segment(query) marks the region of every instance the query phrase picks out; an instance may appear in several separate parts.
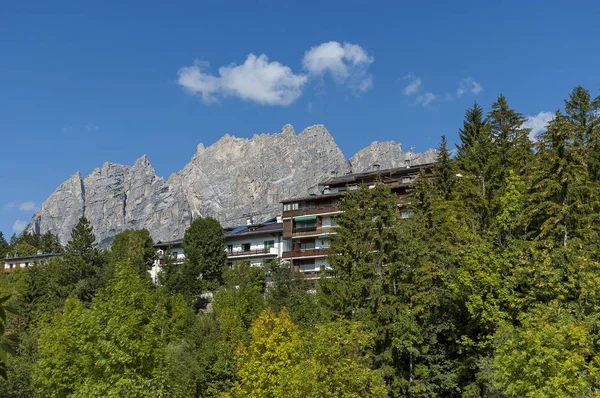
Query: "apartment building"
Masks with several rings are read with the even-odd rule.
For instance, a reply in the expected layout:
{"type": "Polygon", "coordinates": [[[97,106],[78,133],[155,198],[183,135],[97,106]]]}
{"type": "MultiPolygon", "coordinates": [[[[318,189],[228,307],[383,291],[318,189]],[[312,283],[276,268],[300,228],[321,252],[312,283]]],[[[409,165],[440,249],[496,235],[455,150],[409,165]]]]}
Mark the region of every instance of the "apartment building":
{"type": "Polygon", "coordinates": [[[375,165],[374,170],[368,172],[349,174],[342,176],[333,176],[319,185],[319,194],[289,199],[282,201],[283,209],[282,213],[284,248],[282,255],[283,259],[290,262],[292,268],[311,277],[318,277],[320,271],[329,267],[326,258],[330,251],[331,238],[336,235],[336,225],[335,216],[341,213],[337,206],[339,200],[346,192],[358,189],[362,183],[372,188],[376,181],[380,181],[388,186],[397,196],[397,203],[403,217],[410,216],[409,210],[404,209],[405,205],[403,199],[412,183],[422,168],[428,176],[432,173],[433,164],[423,165],[381,170],[375,165]]]}

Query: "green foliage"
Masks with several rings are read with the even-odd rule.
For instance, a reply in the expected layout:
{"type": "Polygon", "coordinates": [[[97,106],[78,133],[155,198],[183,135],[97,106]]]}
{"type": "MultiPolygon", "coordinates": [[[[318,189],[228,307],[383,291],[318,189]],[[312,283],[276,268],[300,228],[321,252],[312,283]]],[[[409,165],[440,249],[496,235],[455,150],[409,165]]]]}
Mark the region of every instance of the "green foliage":
{"type": "MultiPolygon", "coordinates": [[[[152,286],[146,272],[155,254],[148,231],[126,231],[115,237],[110,253],[98,249],[90,224],[82,217],[62,255],[35,267],[0,275],[0,290],[20,312],[1,316],[2,333],[19,336],[19,343],[3,347],[16,355],[0,354],[7,381],[0,384],[0,396],[21,397],[167,396],[180,397],[256,396],[265,397],[567,397],[600,396],[600,175],[600,98],[577,86],[532,149],[523,115],[510,108],[505,97],[499,96],[487,113],[477,104],[466,111],[456,157],[452,157],[443,136],[433,174],[421,171],[406,196],[399,199],[381,182],[345,193],[339,203],[340,215],[323,279],[311,281],[278,260],[261,269],[245,263],[224,272],[226,260],[223,231],[216,219],[196,219],[184,237],[185,263],[163,265],[159,287],[152,286]]],[[[8,246],[0,234],[0,252],[61,251],[56,235],[26,233],[12,237],[8,246]]]]}
{"type": "Polygon", "coordinates": [[[49,324],[43,325],[39,339],[40,358],[35,367],[34,375],[42,395],[50,397],[57,397],[69,395],[85,397],[104,396],[135,397],[165,395],[171,387],[168,378],[168,363],[166,359],[166,348],[168,344],[181,338],[192,322],[193,317],[182,300],[165,297],[153,292],[147,280],[141,278],[128,260],[118,264],[116,276],[103,291],[94,298],[89,309],[72,297],[67,300],[62,312],[53,317],[49,324]]]}
{"type": "Polygon", "coordinates": [[[0,377],[6,380],[7,378],[7,370],[6,363],[9,355],[14,355],[16,353],[14,346],[19,341],[16,335],[7,333],[6,329],[7,323],[7,317],[9,312],[16,313],[16,310],[8,304],[8,303],[12,296],[8,295],[0,297],[0,377]]]}
{"type": "Polygon", "coordinates": [[[307,279],[302,273],[292,270],[288,263],[277,261],[272,261],[269,266],[269,269],[272,281],[271,285],[266,292],[266,300],[269,307],[275,312],[279,312],[285,307],[288,311],[294,323],[302,327],[311,327],[321,322],[322,318],[318,300],[314,293],[315,287],[315,281],[307,279]]]}
{"type": "Polygon", "coordinates": [[[198,298],[203,292],[216,290],[223,281],[222,276],[227,259],[224,243],[224,236],[223,229],[219,222],[212,218],[202,218],[193,221],[191,225],[186,231],[184,236],[183,247],[186,257],[185,262],[181,265],[167,265],[161,273],[160,279],[165,287],[171,292],[183,294],[188,302],[199,305],[198,298]]]}
{"type": "Polygon", "coordinates": [[[128,259],[141,276],[148,277],[148,271],[152,266],[156,254],[153,241],[148,230],[144,229],[142,230],[126,230],[116,235],[111,243],[110,252],[108,256],[110,263],[115,264],[128,259]]]}
{"type": "Polygon", "coordinates": [[[36,247],[26,242],[21,242],[23,243],[18,243],[12,246],[12,255],[16,257],[23,257],[35,255],[37,251],[36,247]]]}
{"type": "Polygon", "coordinates": [[[234,396],[255,397],[282,397],[291,396],[290,381],[294,374],[295,367],[300,361],[302,357],[301,342],[298,327],[292,323],[289,313],[284,309],[277,315],[268,308],[257,319],[250,330],[251,341],[247,349],[241,345],[236,354],[239,364],[238,375],[240,380],[232,391],[234,396]]]}
{"type": "Polygon", "coordinates": [[[590,325],[579,320],[554,303],[550,306],[537,308],[524,315],[521,324],[515,327],[507,324],[498,330],[496,338],[497,352],[493,362],[494,376],[502,390],[510,397],[563,397],[592,396],[592,391],[598,387],[598,358],[594,351],[594,344],[590,331],[590,325]]]}
{"type": "Polygon", "coordinates": [[[240,346],[235,355],[239,363],[238,375],[240,380],[231,391],[233,396],[257,397],[387,397],[385,385],[379,372],[370,369],[370,359],[367,352],[373,343],[373,336],[358,323],[336,322],[319,325],[316,329],[306,330],[303,336],[284,307],[278,315],[268,308],[259,316],[250,329],[251,341],[247,347],[240,346]]]}
{"type": "Polygon", "coordinates": [[[4,259],[9,252],[10,248],[8,243],[5,238],[2,232],[0,230],[0,259],[4,259]]]}

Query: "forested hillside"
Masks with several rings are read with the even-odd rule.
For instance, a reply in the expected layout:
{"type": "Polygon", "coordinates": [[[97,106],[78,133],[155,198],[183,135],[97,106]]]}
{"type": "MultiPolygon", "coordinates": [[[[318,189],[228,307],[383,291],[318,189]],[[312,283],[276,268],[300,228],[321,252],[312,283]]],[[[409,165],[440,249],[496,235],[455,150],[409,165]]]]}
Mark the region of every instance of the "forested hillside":
{"type": "Polygon", "coordinates": [[[347,193],[340,202],[339,226],[328,261],[333,270],[323,272],[324,279],[311,280],[291,271],[285,263],[273,262],[266,270],[246,265],[227,269],[222,226],[213,219],[197,219],[186,232],[184,244],[186,263],[164,265],[160,286],[153,286],[147,272],[155,254],[149,231],[126,231],[116,236],[109,251],[99,250],[88,221],[81,217],[64,249],[51,235],[15,237],[10,245],[0,238],[0,255],[13,250],[60,250],[64,254],[39,266],[0,275],[0,302],[0,363],[1,369],[0,396],[27,397],[600,397],[600,100],[581,87],[575,88],[544,132],[531,142],[524,117],[501,96],[486,110],[477,104],[466,111],[455,153],[442,136],[433,178],[422,173],[403,202],[411,214],[402,218],[394,195],[382,183],[347,193]]]}

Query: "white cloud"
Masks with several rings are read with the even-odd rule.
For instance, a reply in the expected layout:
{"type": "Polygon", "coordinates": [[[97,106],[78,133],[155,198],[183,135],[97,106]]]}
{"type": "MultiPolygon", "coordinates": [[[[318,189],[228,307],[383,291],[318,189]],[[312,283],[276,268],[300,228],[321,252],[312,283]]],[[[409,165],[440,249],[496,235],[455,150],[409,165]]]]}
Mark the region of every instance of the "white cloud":
{"type": "Polygon", "coordinates": [[[18,234],[19,233],[20,233],[26,228],[27,224],[27,222],[26,221],[16,220],[13,225],[12,228],[13,232],[18,234]]]}
{"type": "Polygon", "coordinates": [[[456,97],[460,97],[466,93],[471,93],[477,95],[483,91],[483,88],[480,83],[479,83],[472,78],[468,77],[463,79],[459,82],[459,86],[456,92],[456,97]]]}
{"type": "Polygon", "coordinates": [[[21,203],[13,202],[9,202],[4,205],[5,210],[6,209],[10,209],[17,208],[21,211],[28,212],[37,210],[37,205],[33,202],[25,202],[21,203]]]}
{"type": "Polygon", "coordinates": [[[417,97],[415,102],[424,106],[426,106],[438,98],[438,96],[430,92],[425,92],[417,97]]]}
{"type": "Polygon", "coordinates": [[[232,65],[219,67],[219,76],[214,76],[206,73],[207,64],[197,62],[192,66],[181,68],[178,73],[179,77],[178,83],[192,93],[201,95],[204,102],[215,102],[218,95],[232,95],[247,100],[269,105],[289,105],[301,96],[303,87],[307,81],[307,76],[294,74],[290,68],[277,62],[270,62],[265,54],[258,56],[250,53],[243,65],[232,65]]]}
{"type": "Polygon", "coordinates": [[[527,116],[526,119],[527,119],[523,125],[523,127],[531,129],[529,137],[532,141],[536,139],[534,138],[545,130],[549,122],[554,119],[555,115],[551,112],[545,112],[543,111],[534,116],[527,116]]]}
{"type": "Polygon", "coordinates": [[[410,73],[402,79],[406,80],[409,79],[410,83],[404,88],[403,93],[405,95],[411,95],[416,93],[420,90],[422,82],[423,81],[412,73],[410,73]]]}
{"type": "Polygon", "coordinates": [[[19,205],[19,210],[22,211],[28,212],[37,210],[36,204],[33,202],[24,202],[19,205]]]}
{"type": "Polygon", "coordinates": [[[372,87],[373,81],[373,76],[368,73],[368,68],[374,61],[374,57],[370,56],[362,47],[356,44],[346,43],[342,44],[335,41],[331,41],[311,48],[304,54],[303,61],[303,67],[310,75],[317,76],[322,76],[329,73],[338,84],[346,84],[356,92],[364,93],[372,87]]]}
{"type": "Polygon", "coordinates": [[[89,132],[96,131],[99,129],[99,126],[93,123],[90,122],[85,125],[86,132],[87,131],[91,131],[89,132]]]}

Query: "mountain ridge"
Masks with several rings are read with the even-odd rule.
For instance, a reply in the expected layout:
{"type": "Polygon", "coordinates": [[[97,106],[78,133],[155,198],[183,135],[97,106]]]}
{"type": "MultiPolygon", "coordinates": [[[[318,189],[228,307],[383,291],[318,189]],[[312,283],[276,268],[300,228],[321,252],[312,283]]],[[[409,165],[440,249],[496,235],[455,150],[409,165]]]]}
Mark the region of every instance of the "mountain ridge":
{"type": "Polygon", "coordinates": [[[155,240],[168,240],[180,237],[193,218],[211,216],[216,218],[225,226],[244,224],[248,213],[255,216],[254,222],[261,222],[280,212],[280,200],[316,192],[318,184],[333,174],[368,171],[376,164],[382,169],[400,167],[409,162],[413,165],[435,161],[435,149],[423,153],[403,152],[401,144],[390,141],[382,142],[374,141],[347,160],[324,124],[318,124],[307,127],[298,134],[292,125],[285,124],[279,133],[256,134],[249,138],[241,138],[226,134],[209,146],[199,143],[189,162],[180,170],[171,174],[167,179],[157,176],[147,155],[141,155],[131,166],[107,162],[84,178],[78,170],[57,188],[43,203],[40,209],[32,218],[25,231],[43,233],[47,231],[57,234],[63,243],[69,240],[71,230],[80,216],[85,215],[94,228],[94,232],[101,244],[106,244],[115,235],[123,230],[147,228],[155,240]]]}

